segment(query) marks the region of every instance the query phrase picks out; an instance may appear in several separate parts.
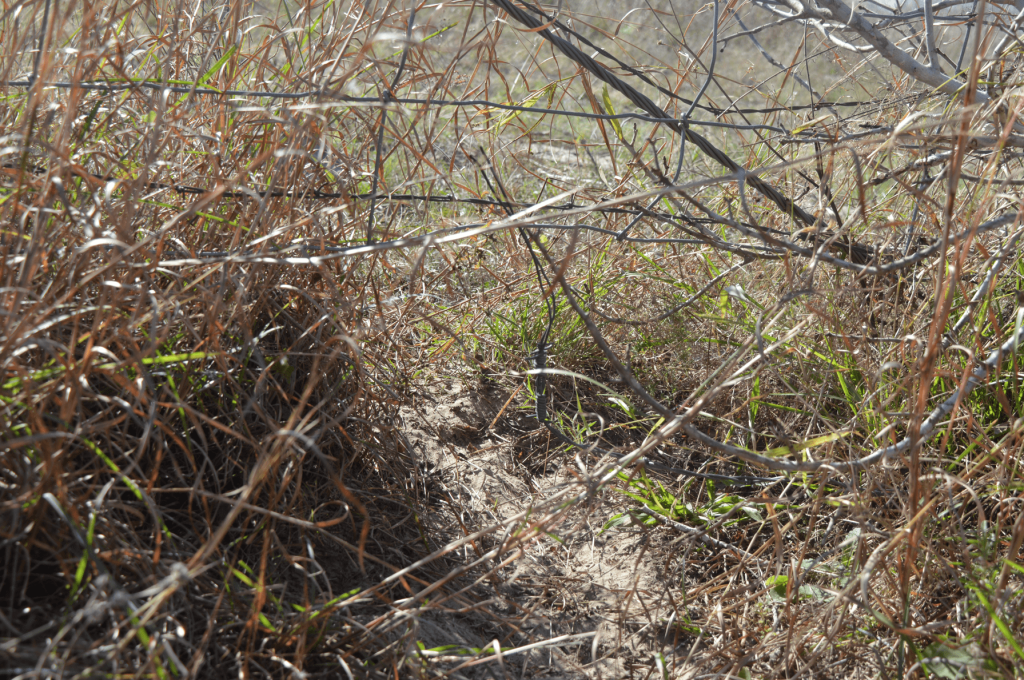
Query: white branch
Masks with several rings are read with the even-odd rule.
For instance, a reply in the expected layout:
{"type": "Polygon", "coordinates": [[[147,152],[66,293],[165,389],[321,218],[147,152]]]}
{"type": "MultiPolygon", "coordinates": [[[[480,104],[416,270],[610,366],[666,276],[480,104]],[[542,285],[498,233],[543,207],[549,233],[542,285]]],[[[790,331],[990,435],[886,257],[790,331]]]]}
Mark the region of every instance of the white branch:
{"type": "MultiPolygon", "coordinates": [[[[854,13],[842,0],[817,0],[817,5],[828,11],[831,16],[826,18],[842,22],[878,51],[881,56],[916,80],[932,87],[938,91],[952,97],[958,95],[964,84],[945,75],[938,69],[922,64],[892,43],[874,26],[858,13],[854,13]]],[[[980,102],[988,98],[978,92],[975,100],[980,102]]],[[[814,13],[814,9],[801,7],[806,11],[814,13]]]]}
{"type": "Polygon", "coordinates": [[[928,59],[928,66],[941,71],[939,65],[935,42],[934,15],[932,0],[924,0],[924,11],[925,41],[928,59]]]}

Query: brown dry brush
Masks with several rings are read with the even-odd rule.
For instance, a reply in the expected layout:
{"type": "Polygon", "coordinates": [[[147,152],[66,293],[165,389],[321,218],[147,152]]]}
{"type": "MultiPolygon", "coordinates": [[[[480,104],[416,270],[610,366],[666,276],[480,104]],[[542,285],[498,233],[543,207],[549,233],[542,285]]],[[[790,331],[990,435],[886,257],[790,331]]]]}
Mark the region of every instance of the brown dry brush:
{"type": "MultiPolygon", "coordinates": [[[[114,92],[44,90],[46,81],[124,82],[126,76],[196,80],[227,54],[244,22],[261,36],[202,83],[223,89],[273,81],[285,90],[303,86],[302,60],[340,50],[344,39],[365,43],[371,15],[296,59],[272,39],[280,29],[218,8],[56,3],[40,60],[17,56],[39,31],[7,21],[6,81],[33,69],[38,79],[29,90],[8,89],[5,140],[17,149],[5,156],[4,251],[4,617],[4,667],[17,674],[131,671],[151,676],[254,674],[287,675],[292,668],[347,664],[362,676],[402,658],[401,635],[372,623],[411,588],[408,581],[371,588],[401,565],[434,549],[415,513],[424,498],[392,423],[404,380],[377,350],[387,330],[368,309],[380,294],[375,258],[303,266],[206,260],[201,253],[249,248],[274,253],[296,235],[342,243],[355,227],[343,201],[331,212],[301,196],[329,180],[308,162],[331,115],[268,118],[264,112],[237,112],[225,98],[132,87],[114,92]],[[262,193],[237,194],[235,187],[261,187],[262,193]]],[[[348,114],[339,129],[366,132],[366,115],[348,114]]],[[[346,191],[351,180],[345,168],[339,185],[346,191]]]]}
{"type": "MultiPolygon", "coordinates": [[[[96,3],[43,1],[4,6],[2,65],[2,435],[0,664],[19,678],[129,673],[149,677],[470,677],[528,672],[531,645],[558,650],[562,674],[594,675],[616,658],[629,673],[726,677],[1016,675],[1023,662],[1020,370],[1013,352],[1020,329],[1020,49],[1020,20],[997,9],[971,18],[982,27],[959,81],[991,85],[968,96],[892,71],[889,48],[864,25],[854,35],[878,48],[864,59],[812,32],[835,22],[837,3],[820,2],[798,42],[834,73],[830,96],[865,101],[859,110],[803,105],[824,72],[786,65],[746,110],[725,112],[751,85],[711,36],[711,6],[678,24],[671,2],[623,19],[584,3],[545,17],[511,2],[455,3],[440,9],[383,3],[96,3]],[[399,408],[412,402],[424,374],[508,386],[510,413],[543,404],[552,427],[504,425],[522,454],[517,475],[569,471],[514,513],[498,518],[454,503],[444,477],[429,471],[404,433],[399,408]],[[616,635],[603,634],[558,578],[520,598],[504,576],[554,532],[567,541],[613,511],[630,520],[640,557],[657,563],[655,583],[617,590],[616,635]],[[689,107],[669,94],[697,97],[701,117],[748,127],[725,131],[611,116],[617,111],[680,119],[689,107]],[[486,101],[594,114],[586,119],[494,107],[388,103],[401,98],[486,101]],[[436,622],[459,616],[487,646],[448,648],[436,622]],[[560,374],[538,383],[537,368],[567,368],[615,385],[631,405],[560,374]],[[564,613],[565,635],[540,635],[529,626],[536,608],[564,613]],[[661,50],[650,37],[674,34],[680,49],[661,50]],[[508,217],[549,198],[552,206],[508,217]],[[689,145],[677,177],[680,137],[689,145]],[[292,101],[265,92],[307,93],[292,101]]],[[[895,19],[875,32],[897,42],[908,35],[934,57],[934,28],[895,19]]],[[[722,41],[742,15],[763,22],[781,3],[717,7],[722,41]]]]}

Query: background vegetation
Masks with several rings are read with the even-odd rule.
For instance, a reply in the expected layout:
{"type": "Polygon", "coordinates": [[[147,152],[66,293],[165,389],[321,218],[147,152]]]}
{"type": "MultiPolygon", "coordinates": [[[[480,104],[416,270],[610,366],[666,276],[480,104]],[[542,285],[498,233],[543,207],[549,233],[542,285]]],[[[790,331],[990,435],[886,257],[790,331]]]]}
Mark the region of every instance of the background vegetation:
{"type": "Polygon", "coordinates": [[[304,3],[35,0],[3,4],[0,127],[0,442],[0,665],[14,677],[702,677],[1020,677],[1024,661],[1021,369],[1016,349],[1023,335],[1021,7],[990,2],[848,7],[840,2],[566,2],[541,6],[493,0],[429,4],[327,0],[304,3]]]}

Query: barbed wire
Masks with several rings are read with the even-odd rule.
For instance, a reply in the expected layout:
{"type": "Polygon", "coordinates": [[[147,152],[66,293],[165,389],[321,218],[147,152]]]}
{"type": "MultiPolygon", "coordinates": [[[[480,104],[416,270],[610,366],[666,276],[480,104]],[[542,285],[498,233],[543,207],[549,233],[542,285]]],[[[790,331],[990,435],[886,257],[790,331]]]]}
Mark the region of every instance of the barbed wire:
{"type": "MultiPolygon", "coordinates": [[[[85,82],[54,81],[38,83],[42,87],[49,87],[115,93],[139,88],[176,93],[292,100],[314,98],[326,99],[333,104],[349,106],[355,104],[384,108],[394,105],[450,107],[465,107],[476,106],[507,111],[555,115],[574,118],[611,121],[628,120],[667,124],[687,124],[700,127],[746,130],[766,130],[789,135],[789,131],[781,127],[765,124],[737,124],[688,118],[648,115],[636,113],[602,114],[504,103],[483,99],[454,100],[407,97],[359,97],[316,90],[297,92],[286,92],[205,88],[170,85],[149,81],[138,81],[122,84],[85,82]]],[[[881,106],[885,100],[867,100],[854,102],[828,102],[812,106],[750,108],[709,111],[718,114],[738,113],[753,114],[785,112],[832,107],[860,107],[881,106]]],[[[30,80],[0,81],[0,87],[32,88],[33,84],[30,80]]],[[[907,97],[889,103],[898,103],[912,99],[907,97]]]]}
{"type": "MultiPolygon", "coordinates": [[[[327,88],[292,92],[217,88],[152,81],[38,81],[38,58],[31,79],[2,82],[4,87],[76,89],[107,93],[144,90],[194,95],[282,100],[315,99],[315,106],[362,106],[381,109],[375,127],[375,155],[369,192],[355,193],[312,190],[219,190],[217,196],[228,198],[282,198],[370,200],[365,241],[351,245],[306,243],[229,251],[201,251],[197,257],[181,252],[175,260],[160,260],[161,267],[217,262],[253,262],[294,265],[433,243],[498,229],[515,229],[528,251],[546,309],[546,325],[527,361],[536,369],[536,419],[562,443],[581,450],[615,456],[614,452],[574,440],[555,426],[549,416],[545,385],[550,336],[556,316],[555,285],[541,259],[548,256],[538,235],[541,230],[590,231],[628,243],[705,245],[748,258],[797,255],[852,270],[860,275],[881,275],[910,267],[941,251],[939,242],[881,263],[879,251],[848,241],[849,259],[828,255],[818,243],[835,237],[818,232],[820,220],[766,181],[753,174],[691,127],[774,132],[792,138],[796,134],[778,125],[694,120],[690,115],[697,109],[719,116],[765,114],[841,107],[854,108],[881,107],[918,99],[919,95],[851,102],[815,102],[809,105],[722,109],[699,103],[715,76],[714,60],[718,47],[718,4],[716,0],[711,62],[702,87],[692,100],[668,90],[528,1],[519,6],[510,0],[487,1],[550,43],[580,67],[619,92],[644,113],[598,113],[497,102],[487,99],[448,99],[398,96],[415,22],[415,9],[410,10],[401,58],[389,84],[382,82],[380,97],[342,95],[327,88]],[[494,199],[378,192],[388,111],[404,106],[429,108],[466,107],[602,121],[630,120],[665,125],[680,135],[679,162],[674,179],[663,178],[667,195],[676,191],[686,141],[694,145],[705,155],[727,169],[741,189],[749,184],[789,216],[809,227],[792,238],[813,242],[811,248],[795,243],[786,232],[710,213],[703,219],[651,210],[662,196],[657,196],[647,209],[575,204],[543,206],[548,210],[630,214],[636,218],[624,230],[616,231],[582,223],[564,224],[516,220],[516,209],[536,207],[540,204],[513,201],[491,161],[486,168],[470,155],[494,199]],[[416,237],[375,242],[373,228],[379,200],[461,203],[502,209],[507,219],[501,224],[476,223],[432,231],[416,237]],[[627,235],[632,225],[644,217],[664,220],[685,231],[682,220],[695,225],[716,224],[731,227],[752,242],[731,242],[697,230],[688,238],[638,238],[627,235]],[[671,117],[663,108],[560,35],[553,28],[587,46],[625,72],[689,108],[683,117],[671,117]]],[[[722,476],[672,468],[644,459],[650,466],[693,477],[746,484],[773,484],[783,477],[722,476]]],[[[870,181],[877,183],[948,160],[949,154],[937,154],[870,181]]],[[[212,194],[211,190],[188,185],[148,182],[147,190],[172,190],[182,194],[212,194]]],[[[687,432],[701,442],[745,460],[733,447],[716,441],[686,424],[687,432]]],[[[964,233],[979,234],[1004,226],[1016,219],[1016,213],[1008,213],[964,233]]],[[[711,283],[692,298],[638,324],[658,321],[679,311],[711,287],[711,283]]],[[[591,326],[570,289],[564,293],[571,306],[591,326]]],[[[109,239],[94,239],[81,248],[116,245],[109,239]]],[[[92,175],[105,183],[133,181],[92,175]]],[[[613,364],[617,363],[596,334],[595,338],[613,364]]],[[[873,128],[862,134],[886,134],[888,128],[873,128]]],[[[632,323],[593,311],[613,323],[632,323]]],[[[665,418],[672,414],[658,404],[656,408],[665,418]]],[[[819,142],[808,133],[805,142],[819,142]]]]}

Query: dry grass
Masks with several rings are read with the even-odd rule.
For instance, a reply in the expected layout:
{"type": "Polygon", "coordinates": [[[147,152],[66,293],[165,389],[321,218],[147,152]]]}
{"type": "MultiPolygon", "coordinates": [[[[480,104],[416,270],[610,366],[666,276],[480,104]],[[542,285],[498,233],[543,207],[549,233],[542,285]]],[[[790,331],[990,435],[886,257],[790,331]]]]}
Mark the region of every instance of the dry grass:
{"type": "MultiPolygon", "coordinates": [[[[382,98],[480,100],[586,113],[636,112],[626,98],[489,4],[464,2],[411,9],[411,4],[101,3],[44,1],[4,7],[0,273],[0,475],[0,663],[7,677],[638,677],[1019,677],[1024,658],[1021,368],[1012,342],[1022,334],[1020,52],[1010,48],[965,77],[988,83],[983,106],[928,93],[878,59],[866,60],[791,27],[764,45],[790,68],[775,75],[743,36],[730,39],[701,105],[760,110],[694,118],[767,129],[693,128],[820,221],[813,230],[688,142],[676,182],[679,136],[663,124],[513,112],[483,105],[380,104],[382,98]],[[835,102],[861,105],[810,110],[796,74],[835,102]],[[273,99],[258,92],[309,93],[298,99],[273,99]]],[[[614,18],[593,3],[561,8],[587,38],[674,92],[692,98],[708,74],[710,6],[679,12],[668,3],[614,18]]],[[[738,3],[722,14],[721,35],[730,35],[766,16],[738,3]]],[[[615,73],[680,117],[687,109],[620,68],[615,73]]],[[[995,27],[1009,24],[1000,4],[988,17],[995,27]]]]}

